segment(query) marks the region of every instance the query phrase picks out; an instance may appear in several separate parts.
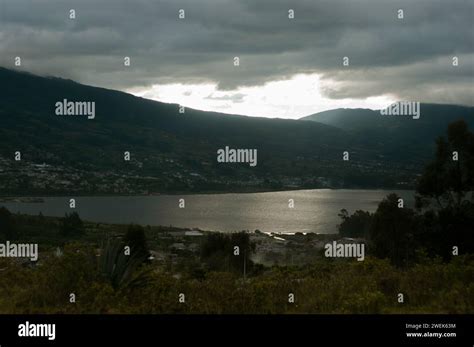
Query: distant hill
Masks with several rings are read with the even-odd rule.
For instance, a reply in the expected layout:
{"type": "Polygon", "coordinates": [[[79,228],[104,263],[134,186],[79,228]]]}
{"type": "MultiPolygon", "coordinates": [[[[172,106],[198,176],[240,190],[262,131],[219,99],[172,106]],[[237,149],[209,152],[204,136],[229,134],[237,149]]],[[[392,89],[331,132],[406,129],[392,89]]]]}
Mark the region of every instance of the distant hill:
{"type": "Polygon", "coordinates": [[[381,115],[380,110],[360,109],[338,109],[326,111],[307,116],[299,119],[312,121],[336,127],[352,134],[368,145],[379,146],[388,155],[400,152],[395,158],[400,159],[406,157],[406,153],[412,153],[424,158],[426,153],[434,147],[434,139],[445,134],[448,124],[459,119],[463,119],[467,121],[471,129],[474,129],[474,107],[469,107],[453,105],[433,104],[420,104],[420,119],[414,119],[409,116],[381,115]],[[415,151],[413,147],[419,147],[415,151]]]}
{"type": "MultiPolygon", "coordinates": [[[[94,194],[115,193],[128,194],[166,192],[217,191],[223,192],[326,187],[370,188],[405,187],[412,185],[423,164],[432,154],[431,148],[435,134],[442,133],[447,123],[444,118],[425,118],[425,108],[421,120],[405,122],[381,120],[374,111],[360,110],[335,110],[308,117],[318,122],[239,116],[187,109],[180,115],[178,105],[156,102],[117,91],[83,85],[70,80],[46,77],[0,68],[0,82],[3,87],[0,96],[0,195],[63,194],[70,191],[79,194],[94,194]],[[258,150],[258,163],[255,168],[245,164],[217,164],[216,156],[217,150],[226,147],[258,150]],[[64,99],[71,101],[94,101],[96,105],[96,119],[89,120],[83,116],[59,116],[55,114],[55,103],[64,99]],[[349,162],[342,162],[342,151],[348,151],[352,154],[349,162]],[[13,162],[13,153],[21,150],[22,162],[13,162]],[[124,151],[131,152],[131,162],[124,162],[124,151]],[[423,147],[414,146],[422,140],[423,147]]],[[[472,108],[446,106],[446,112],[452,120],[460,115],[471,116],[472,108]]]]}
{"type": "Polygon", "coordinates": [[[334,160],[351,141],[344,131],[327,125],[316,123],[308,125],[296,120],[273,119],[230,115],[186,109],[184,114],[178,113],[178,105],[162,103],[145,99],[121,92],[83,85],[70,80],[38,76],[27,73],[0,68],[0,83],[5,87],[0,94],[0,155],[6,158],[13,158],[14,151],[22,151],[23,160],[100,173],[106,171],[133,173],[137,175],[154,177],[157,181],[152,190],[166,191],[199,189],[209,183],[209,189],[226,190],[238,181],[260,184],[264,179],[267,185],[280,186],[278,177],[311,177],[316,173],[308,168],[317,169],[319,176],[328,175],[329,167],[321,165],[318,160],[334,160]],[[258,149],[258,164],[254,169],[244,164],[216,164],[216,150],[226,147],[258,149]],[[80,116],[59,116],[55,114],[55,103],[64,99],[71,101],[94,101],[96,105],[96,117],[92,121],[80,116]],[[124,165],[123,151],[130,151],[136,165],[124,165]]]}

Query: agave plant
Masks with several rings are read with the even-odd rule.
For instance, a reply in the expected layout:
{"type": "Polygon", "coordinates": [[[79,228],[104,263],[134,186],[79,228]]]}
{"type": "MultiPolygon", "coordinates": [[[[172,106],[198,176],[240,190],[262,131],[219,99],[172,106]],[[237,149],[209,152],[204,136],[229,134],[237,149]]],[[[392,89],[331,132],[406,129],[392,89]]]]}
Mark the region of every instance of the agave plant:
{"type": "Polygon", "coordinates": [[[140,267],[147,259],[147,254],[143,252],[132,252],[129,256],[125,251],[125,246],[121,239],[113,238],[108,238],[103,245],[99,258],[99,270],[110,282],[115,289],[121,289],[139,286],[146,284],[149,280],[149,271],[137,271],[140,267]]]}

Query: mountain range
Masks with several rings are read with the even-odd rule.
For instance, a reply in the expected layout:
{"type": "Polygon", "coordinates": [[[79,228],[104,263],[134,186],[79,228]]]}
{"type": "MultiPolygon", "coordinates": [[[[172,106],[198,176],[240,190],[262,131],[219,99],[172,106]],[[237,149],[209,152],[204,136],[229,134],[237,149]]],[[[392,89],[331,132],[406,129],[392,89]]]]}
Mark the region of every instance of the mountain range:
{"type": "Polygon", "coordinates": [[[184,113],[179,113],[179,105],[163,103],[134,96],[123,92],[84,85],[73,81],[54,77],[41,77],[29,73],[0,68],[0,81],[3,87],[0,96],[0,195],[63,194],[70,191],[80,194],[126,194],[192,192],[218,192],[328,187],[337,188],[356,188],[411,187],[425,162],[432,156],[435,137],[444,134],[448,123],[461,117],[473,125],[474,108],[451,105],[421,104],[421,119],[382,116],[376,111],[360,109],[340,109],[323,112],[296,120],[240,116],[202,111],[186,108],[184,113]],[[227,146],[233,148],[258,149],[258,165],[254,167],[245,164],[216,162],[216,153],[227,146]],[[65,99],[80,102],[95,102],[95,117],[55,115],[55,104],[65,99]],[[343,151],[350,152],[350,161],[343,161],[343,151]],[[21,152],[21,161],[14,161],[16,152],[21,152]],[[124,161],[124,152],[129,152],[131,161],[124,161]]]}
{"type": "Polygon", "coordinates": [[[397,160],[403,160],[407,154],[417,156],[423,161],[433,148],[435,138],[445,134],[448,124],[463,118],[473,130],[474,126],[474,108],[465,106],[438,104],[420,104],[420,119],[413,119],[413,117],[400,115],[381,115],[380,110],[362,109],[338,109],[326,111],[307,116],[299,119],[333,126],[350,133],[362,141],[366,141],[383,149],[385,154],[397,160]]]}

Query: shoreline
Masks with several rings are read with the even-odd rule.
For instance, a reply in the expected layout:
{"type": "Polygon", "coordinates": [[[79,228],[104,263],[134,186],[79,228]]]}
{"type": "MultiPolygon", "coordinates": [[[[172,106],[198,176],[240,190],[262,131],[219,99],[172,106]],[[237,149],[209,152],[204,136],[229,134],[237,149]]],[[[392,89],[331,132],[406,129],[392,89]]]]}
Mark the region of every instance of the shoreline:
{"type": "Polygon", "coordinates": [[[92,194],[71,194],[67,195],[63,194],[41,195],[0,195],[0,203],[18,199],[40,199],[47,198],[70,197],[143,197],[166,196],[173,196],[184,195],[188,196],[207,195],[221,195],[244,194],[276,193],[281,192],[310,191],[385,191],[416,191],[413,189],[389,188],[299,188],[297,189],[265,190],[249,191],[236,191],[224,192],[220,191],[212,192],[207,191],[201,192],[179,192],[169,193],[169,192],[150,194],[100,194],[96,195],[92,194]]]}

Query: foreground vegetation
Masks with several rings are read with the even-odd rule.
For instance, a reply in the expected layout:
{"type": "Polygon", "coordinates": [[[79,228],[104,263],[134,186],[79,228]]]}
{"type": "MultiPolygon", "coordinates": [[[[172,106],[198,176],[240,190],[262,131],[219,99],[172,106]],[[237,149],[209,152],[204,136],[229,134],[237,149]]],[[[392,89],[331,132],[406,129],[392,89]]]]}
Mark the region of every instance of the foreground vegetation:
{"type": "MultiPolygon", "coordinates": [[[[255,249],[248,233],[222,234],[204,233],[199,241],[186,247],[184,239],[176,244],[175,228],[114,225],[83,222],[75,212],[62,218],[16,215],[0,207],[0,243],[9,240],[40,244],[41,259],[37,262],[22,259],[0,258],[0,313],[302,313],[474,313],[474,135],[468,131],[465,122],[456,122],[448,130],[448,140],[438,139],[435,160],[429,164],[418,182],[416,209],[407,208],[397,196],[390,195],[380,203],[374,214],[360,210],[350,216],[345,210],[341,212],[342,223],[339,227],[341,236],[358,238],[368,246],[365,260],[325,258],[320,250],[304,264],[263,266],[254,262],[251,256],[255,249]],[[162,258],[163,253],[174,247],[175,251],[162,258]]],[[[320,236],[293,235],[293,241],[312,242],[320,236]]],[[[288,247],[288,252],[301,252],[301,249],[288,247]]]]}
{"type": "Polygon", "coordinates": [[[410,263],[399,266],[389,257],[382,259],[367,255],[365,260],[324,258],[323,252],[306,264],[296,266],[284,265],[264,266],[253,262],[250,256],[254,248],[248,233],[228,234],[205,234],[200,242],[200,248],[194,253],[184,250],[175,258],[149,259],[149,253],[167,249],[177,238],[167,238],[175,229],[164,228],[84,223],[74,214],[61,219],[41,216],[10,215],[22,239],[31,242],[42,241],[39,261],[35,263],[22,259],[0,258],[0,313],[271,313],[474,313],[474,255],[453,256],[448,261],[439,256],[432,256],[421,249],[416,251],[410,263]],[[124,250],[127,245],[131,247],[131,255],[126,256],[124,250]],[[240,254],[234,255],[234,245],[239,246],[240,254]],[[399,294],[403,294],[403,302],[399,302],[399,294]]]}
{"type": "Polygon", "coordinates": [[[474,258],[470,256],[461,256],[448,263],[430,260],[407,269],[398,269],[385,260],[367,258],[364,262],[323,260],[310,266],[300,267],[275,267],[267,269],[261,274],[243,279],[241,275],[231,272],[208,272],[198,278],[189,273],[184,273],[179,279],[170,272],[147,265],[139,269],[129,281],[117,288],[100,270],[94,249],[69,244],[61,258],[51,257],[35,268],[22,266],[11,261],[1,260],[0,265],[0,313],[263,313],[474,313],[474,258]],[[398,293],[404,293],[404,304],[398,301],[398,293]],[[77,297],[74,303],[69,302],[71,293],[77,297]],[[289,302],[289,294],[294,294],[294,303],[289,302]]]}

